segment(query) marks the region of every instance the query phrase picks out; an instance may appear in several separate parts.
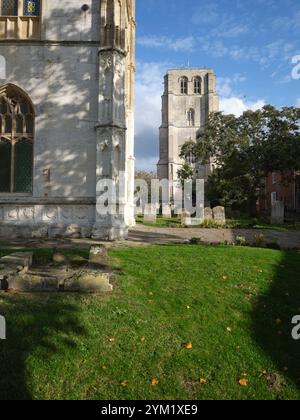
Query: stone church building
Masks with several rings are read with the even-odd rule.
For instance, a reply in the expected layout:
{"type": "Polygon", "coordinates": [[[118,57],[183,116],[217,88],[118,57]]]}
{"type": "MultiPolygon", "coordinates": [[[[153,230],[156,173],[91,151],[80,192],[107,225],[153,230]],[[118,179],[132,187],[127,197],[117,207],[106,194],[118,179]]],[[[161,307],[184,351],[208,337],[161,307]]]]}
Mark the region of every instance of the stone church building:
{"type": "Polygon", "coordinates": [[[13,237],[17,236],[32,237],[76,236],[109,239],[126,237],[128,227],[134,223],[133,195],[134,191],[134,115],[134,88],[135,66],[134,52],[135,34],[135,0],[0,0],[0,199],[0,236],[13,237]],[[112,179],[117,191],[121,182],[126,186],[123,196],[115,202],[119,214],[100,214],[96,210],[96,201],[106,192],[96,187],[99,181],[107,178],[112,179]]]}
{"type": "MultiPolygon", "coordinates": [[[[160,128],[160,143],[159,160],[157,168],[159,179],[167,179],[172,183],[178,180],[177,172],[182,166],[183,162],[180,157],[181,147],[188,141],[196,142],[198,132],[203,129],[207,120],[209,113],[219,111],[219,100],[216,89],[216,76],[212,70],[203,68],[193,69],[181,69],[169,70],[166,75],[164,81],[164,93],[162,97],[162,124],[160,128]]],[[[197,177],[205,179],[208,175],[210,170],[209,164],[207,167],[199,167],[197,177]]]]}

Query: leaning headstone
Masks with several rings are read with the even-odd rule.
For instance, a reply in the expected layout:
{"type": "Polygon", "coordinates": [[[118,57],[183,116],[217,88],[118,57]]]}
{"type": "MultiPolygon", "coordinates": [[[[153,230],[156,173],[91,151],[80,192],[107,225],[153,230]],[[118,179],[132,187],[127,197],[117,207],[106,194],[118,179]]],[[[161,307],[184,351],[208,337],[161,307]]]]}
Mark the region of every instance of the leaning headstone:
{"type": "Polygon", "coordinates": [[[152,223],[156,223],[157,219],[156,206],[151,204],[148,204],[145,206],[144,215],[143,221],[145,222],[152,223]]]}
{"type": "Polygon", "coordinates": [[[204,220],[213,220],[213,212],[211,208],[210,207],[206,207],[205,209],[204,207],[204,220]]]}
{"type": "Polygon", "coordinates": [[[189,212],[185,210],[183,210],[181,214],[181,225],[184,226],[190,226],[191,224],[191,216],[190,212],[189,212]]]}
{"type": "Polygon", "coordinates": [[[281,201],[277,201],[272,204],[271,217],[271,224],[284,224],[284,218],[285,214],[284,203],[281,201]]]}
{"type": "Polygon", "coordinates": [[[220,225],[224,225],[226,223],[225,208],[221,206],[218,206],[213,209],[213,217],[215,222],[220,225]]]}
{"type": "Polygon", "coordinates": [[[163,218],[171,218],[172,216],[171,209],[170,205],[163,205],[162,208],[162,214],[163,218]]]}

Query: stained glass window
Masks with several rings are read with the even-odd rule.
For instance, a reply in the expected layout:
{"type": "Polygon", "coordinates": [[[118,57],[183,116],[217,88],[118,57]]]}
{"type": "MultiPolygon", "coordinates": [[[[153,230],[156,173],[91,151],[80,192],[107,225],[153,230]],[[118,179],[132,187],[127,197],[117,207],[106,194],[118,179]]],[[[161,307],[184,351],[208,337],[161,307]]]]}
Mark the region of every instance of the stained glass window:
{"type": "Polygon", "coordinates": [[[11,146],[10,142],[3,138],[1,138],[0,141],[0,193],[9,192],[10,192],[10,187],[11,155],[11,146]]]}
{"type": "Polygon", "coordinates": [[[34,117],[34,111],[31,102],[26,94],[20,88],[9,84],[1,87],[0,106],[0,192],[6,192],[29,193],[32,191],[33,149],[34,117]]]}
{"type": "Polygon", "coordinates": [[[40,0],[24,0],[24,16],[39,16],[40,14],[40,0]]]}
{"type": "Polygon", "coordinates": [[[1,0],[0,5],[1,3],[1,15],[4,16],[17,16],[18,14],[18,0],[1,0]]]}
{"type": "Polygon", "coordinates": [[[33,147],[32,143],[26,139],[21,139],[16,145],[15,151],[16,153],[16,161],[15,166],[16,170],[15,177],[15,192],[25,192],[29,193],[32,189],[32,173],[33,151],[33,147]]]}

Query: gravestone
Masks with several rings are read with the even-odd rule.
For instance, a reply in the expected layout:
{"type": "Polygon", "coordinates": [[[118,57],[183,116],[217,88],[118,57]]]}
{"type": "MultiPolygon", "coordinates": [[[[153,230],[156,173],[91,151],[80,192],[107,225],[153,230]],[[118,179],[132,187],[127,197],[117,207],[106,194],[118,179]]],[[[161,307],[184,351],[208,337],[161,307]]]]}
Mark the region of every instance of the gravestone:
{"type": "Polygon", "coordinates": [[[143,221],[145,222],[152,223],[156,223],[157,219],[156,206],[151,204],[148,204],[145,206],[144,215],[143,221]]]}
{"type": "Polygon", "coordinates": [[[163,218],[171,218],[172,216],[171,209],[170,205],[163,205],[162,208],[162,214],[163,218]]]}
{"type": "Polygon", "coordinates": [[[215,222],[220,225],[224,225],[226,223],[225,208],[221,206],[218,206],[213,209],[213,217],[215,222]]]}
{"type": "Polygon", "coordinates": [[[190,226],[191,224],[191,216],[190,212],[189,212],[185,210],[183,210],[181,214],[181,225],[184,226],[190,226]]]}
{"type": "Polygon", "coordinates": [[[285,214],[284,203],[281,201],[277,201],[272,204],[271,215],[271,224],[284,224],[284,218],[285,214]]]}
{"type": "Polygon", "coordinates": [[[205,207],[204,210],[204,220],[213,220],[213,212],[211,208],[209,207],[205,207]]]}

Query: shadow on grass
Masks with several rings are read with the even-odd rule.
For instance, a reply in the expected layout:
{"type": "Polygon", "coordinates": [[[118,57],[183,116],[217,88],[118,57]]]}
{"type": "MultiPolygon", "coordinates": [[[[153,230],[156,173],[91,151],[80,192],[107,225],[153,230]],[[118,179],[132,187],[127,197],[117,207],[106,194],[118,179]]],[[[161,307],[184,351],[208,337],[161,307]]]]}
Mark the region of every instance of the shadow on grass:
{"type": "Polygon", "coordinates": [[[300,254],[293,252],[284,252],[282,259],[278,266],[272,283],[268,291],[260,297],[255,307],[252,315],[255,338],[262,349],[270,358],[278,370],[284,377],[286,381],[293,382],[300,390],[300,341],[293,340],[291,334],[293,326],[291,321],[294,316],[300,314],[300,254]]]}
{"type": "Polygon", "coordinates": [[[36,362],[38,366],[50,361],[52,355],[68,351],[71,347],[75,347],[74,338],[86,334],[80,323],[80,315],[74,300],[70,304],[70,299],[67,300],[66,296],[62,294],[45,295],[12,295],[0,295],[0,313],[5,316],[7,324],[7,339],[0,342],[0,400],[25,400],[32,399],[30,388],[31,377],[29,371],[26,367],[27,359],[33,357],[32,363],[36,362]]]}

